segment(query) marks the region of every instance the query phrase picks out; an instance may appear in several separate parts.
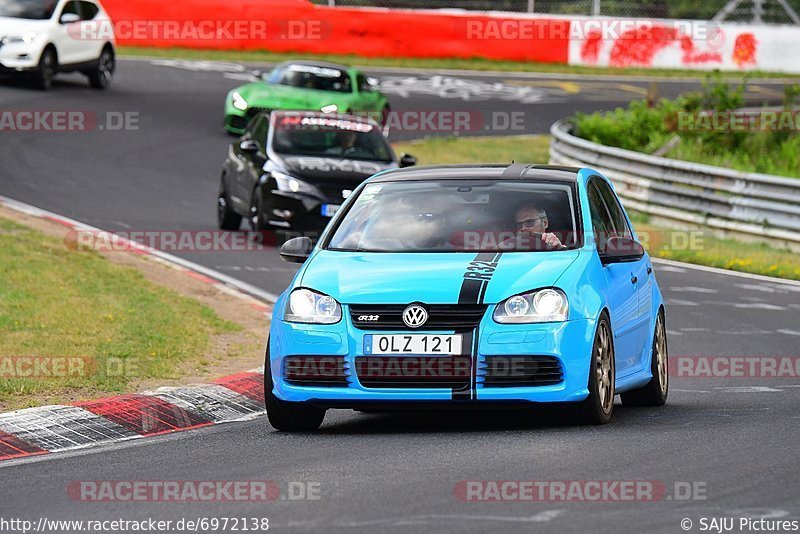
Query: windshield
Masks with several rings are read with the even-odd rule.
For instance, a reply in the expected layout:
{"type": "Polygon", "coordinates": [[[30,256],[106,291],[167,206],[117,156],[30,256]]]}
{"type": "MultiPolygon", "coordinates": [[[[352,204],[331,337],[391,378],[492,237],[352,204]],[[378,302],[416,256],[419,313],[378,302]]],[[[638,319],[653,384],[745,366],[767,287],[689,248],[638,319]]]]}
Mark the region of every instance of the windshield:
{"type": "Polygon", "coordinates": [[[335,230],[328,244],[328,250],[391,252],[479,252],[549,251],[569,249],[578,246],[574,186],[562,183],[506,181],[448,180],[444,181],[372,183],[364,188],[335,230]]]}
{"type": "Polygon", "coordinates": [[[0,16],[7,17],[42,20],[51,18],[57,4],[57,0],[0,0],[0,16]]]}
{"type": "Polygon", "coordinates": [[[267,80],[273,83],[299,88],[348,93],[352,92],[352,86],[350,78],[347,72],[336,68],[307,65],[289,65],[278,71],[270,74],[267,80]]]}
{"type": "Polygon", "coordinates": [[[343,158],[348,159],[390,162],[394,160],[392,152],[383,134],[371,124],[342,118],[306,117],[295,115],[288,115],[276,119],[271,149],[282,154],[343,158]]]}

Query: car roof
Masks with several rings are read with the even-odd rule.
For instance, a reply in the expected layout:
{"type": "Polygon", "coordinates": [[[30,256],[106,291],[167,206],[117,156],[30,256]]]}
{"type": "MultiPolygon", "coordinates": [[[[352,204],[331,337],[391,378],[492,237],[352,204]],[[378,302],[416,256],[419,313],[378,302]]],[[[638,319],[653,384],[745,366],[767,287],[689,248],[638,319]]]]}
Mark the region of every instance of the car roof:
{"type": "Polygon", "coordinates": [[[331,62],[312,60],[288,60],[279,64],[274,68],[283,68],[291,65],[310,66],[324,68],[333,68],[341,70],[348,71],[352,69],[350,66],[331,62]]]}
{"type": "Polygon", "coordinates": [[[419,181],[456,179],[509,180],[528,180],[555,181],[573,183],[577,182],[577,175],[581,168],[565,166],[511,163],[513,164],[491,164],[479,165],[469,164],[410,167],[385,171],[368,180],[372,182],[419,181]]]}

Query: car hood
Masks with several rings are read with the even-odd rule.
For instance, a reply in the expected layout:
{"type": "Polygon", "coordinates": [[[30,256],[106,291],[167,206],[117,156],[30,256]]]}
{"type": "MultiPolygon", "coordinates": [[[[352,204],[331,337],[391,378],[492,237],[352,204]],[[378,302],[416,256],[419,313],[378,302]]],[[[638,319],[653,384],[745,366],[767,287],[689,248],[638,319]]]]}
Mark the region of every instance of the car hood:
{"type": "Polygon", "coordinates": [[[46,30],[51,21],[47,20],[40,20],[4,17],[0,17],[0,37],[9,36],[20,36],[32,32],[38,33],[46,30]]]}
{"type": "Polygon", "coordinates": [[[339,104],[344,102],[347,98],[348,94],[323,91],[319,91],[268,83],[263,81],[256,81],[235,89],[247,102],[250,107],[259,107],[281,109],[314,110],[318,110],[322,107],[334,103],[339,104]]]}
{"type": "Polygon", "coordinates": [[[286,173],[296,177],[317,183],[327,181],[351,183],[355,186],[372,175],[384,170],[397,167],[397,162],[387,162],[354,160],[331,157],[299,156],[284,156],[272,153],[271,158],[277,166],[283,168],[286,173]]]}
{"type": "MultiPolygon", "coordinates": [[[[308,262],[298,285],[330,295],[345,304],[405,304],[417,301],[432,304],[457,304],[465,281],[470,279],[465,277],[471,262],[476,261],[477,253],[368,253],[319,250],[308,262]]],[[[541,287],[552,286],[581,253],[576,250],[546,252],[509,252],[500,254],[485,290],[483,301],[488,304],[497,303],[513,295],[541,287]]],[[[482,254],[492,261],[494,253],[482,254]]]]}

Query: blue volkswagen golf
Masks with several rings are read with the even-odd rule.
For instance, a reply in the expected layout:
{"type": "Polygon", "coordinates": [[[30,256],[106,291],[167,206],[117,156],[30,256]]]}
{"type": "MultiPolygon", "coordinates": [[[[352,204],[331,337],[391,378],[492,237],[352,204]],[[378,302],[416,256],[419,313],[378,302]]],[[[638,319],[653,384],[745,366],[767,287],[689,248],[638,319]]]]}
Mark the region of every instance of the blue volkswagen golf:
{"type": "Polygon", "coordinates": [[[293,238],[281,247],[282,259],[303,264],[276,304],[268,342],[264,374],[267,415],[277,430],[306,431],[320,427],[327,408],[374,410],[414,407],[535,405],[539,403],[565,403],[590,425],[610,422],[617,393],[625,406],[663,406],[668,395],[667,348],[664,304],[650,262],[609,180],[593,169],[514,164],[506,165],[425,167],[384,171],[361,183],[334,217],[314,247],[308,237],[293,238]]]}

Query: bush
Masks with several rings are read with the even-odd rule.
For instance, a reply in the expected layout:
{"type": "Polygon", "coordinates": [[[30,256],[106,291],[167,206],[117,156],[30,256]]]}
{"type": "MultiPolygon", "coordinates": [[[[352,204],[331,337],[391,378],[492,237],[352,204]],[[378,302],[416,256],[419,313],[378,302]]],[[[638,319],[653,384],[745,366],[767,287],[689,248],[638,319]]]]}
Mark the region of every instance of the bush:
{"type": "MultiPolygon", "coordinates": [[[[800,177],[800,135],[797,128],[787,131],[770,131],[750,130],[746,131],[688,130],[680,126],[681,113],[733,112],[743,107],[746,79],[735,86],[725,82],[718,71],[706,77],[701,91],[683,95],[673,100],[632,101],[627,108],[618,108],[613,111],[577,115],[575,119],[575,134],[596,143],[649,153],[656,151],[677,134],[681,141],[667,152],[665,156],[746,171],[800,177]]],[[[796,110],[800,95],[800,85],[786,85],[783,108],[788,111],[796,110]]]]}

